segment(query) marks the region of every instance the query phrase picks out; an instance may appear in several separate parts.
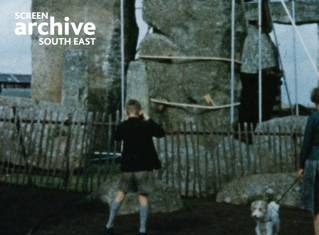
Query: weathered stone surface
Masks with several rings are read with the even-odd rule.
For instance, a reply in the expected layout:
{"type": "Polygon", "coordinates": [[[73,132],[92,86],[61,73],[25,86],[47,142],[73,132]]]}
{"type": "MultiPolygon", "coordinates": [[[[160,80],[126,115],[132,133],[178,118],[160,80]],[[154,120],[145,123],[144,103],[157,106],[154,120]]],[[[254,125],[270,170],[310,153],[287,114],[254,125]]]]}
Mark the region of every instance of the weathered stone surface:
{"type": "Polygon", "coordinates": [[[143,55],[150,55],[169,56],[176,56],[181,53],[178,47],[174,42],[170,40],[165,36],[158,33],[153,33],[148,35],[147,35],[142,42],[141,47],[139,53],[143,55]]]}
{"type": "Polygon", "coordinates": [[[132,98],[133,99],[138,99],[141,103],[142,106],[145,111],[149,112],[149,99],[146,98],[149,97],[148,92],[147,82],[145,76],[144,76],[146,72],[146,68],[144,63],[137,61],[135,62],[130,63],[128,71],[128,77],[133,78],[135,79],[128,79],[127,83],[126,98],[128,100],[132,98]]]}
{"type": "MultiPolygon", "coordinates": [[[[279,173],[277,174],[264,174],[248,176],[233,180],[233,181],[223,187],[220,191],[217,196],[217,202],[223,202],[235,204],[247,204],[253,201],[259,199],[265,199],[270,196],[272,199],[276,200],[280,199],[283,194],[294,182],[296,178],[297,173],[279,173]],[[271,195],[269,195],[271,191],[271,195]]],[[[295,185],[283,199],[280,204],[288,206],[299,207],[300,203],[300,197],[301,181],[296,185],[295,185]]]]}
{"type": "MultiPolygon", "coordinates": [[[[32,73],[33,75],[32,88],[33,99],[37,102],[42,100],[57,103],[61,103],[62,97],[66,100],[65,94],[74,95],[63,91],[64,77],[65,74],[63,70],[65,66],[64,55],[64,51],[71,48],[81,50],[87,50],[87,64],[88,96],[88,105],[89,109],[100,110],[110,110],[119,103],[120,86],[119,88],[120,71],[120,1],[112,0],[107,1],[103,0],[85,2],[81,0],[65,0],[57,2],[52,0],[33,0],[32,10],[36,12],[48,12],[51,16],[55,16],[56,21],[64,21],[65,16],[69,17],[70,21],[81,22],[93,22],[96,26],[96,42],[94,46],[40,46],[38,42],[39,35],[33,35],[32,50],[32,73]]],[[[126,1],[125,7],[126,51],[126,61],[127,63],[134,57],[137,38],[137,28],[134,15],[134,5],[135,1],[126,1]]],[[[76,58],[73,66],[77,66],[76,58]]],[[[69,65],[72,66],[72,61],[68,61],[69,65]]],[[[70,35],[71,39],[77,36],[70,35]]],[[[80,91],[75,93],[82,93],[80,91]]]]}
{"type": "MultiPolygon", "coordinates": [[[[231,21],[230,14],[230,2],[226,1],[208,0],[199,1],[193,0],[144,0],[143,15],[146,22],[153,27],[153,33],[148,35],[141,44],[140,49],[140,55],[165,56],[218,57],[230,58],[230,25],[231,21]]],[[[216,61],[162,60],[144,60],[139,63],[144,63],[143,73],[139,72],[138,75],[144,77],[143,79],[146,83],[143,88],[149,91],[136,98],[144,100],[151,98],[161,98],[173,102],[207,105],[202,96],[209,94],[212,96],[216,104],[228,104],[230,101],[230,85],[229,74],[230,68],[227,62],[216,61]]],[[[219,117],[229,113],[229,110],[222,110],[208,113],[201,110],[185,109],[170,107],[161,112],[158,111],[157,106],[150,103],[150,110],[158,119],[174,121],[187,120],[193,121],[201,117],[210,118],[219,117]]],[[[237,53],[239,54],[243,38],[244,26],[241,8],[242,7],[238,6],[237,27],[237,53]]],[[[128,85],[133,84],[135,80],[140,81],[135,72],[130,72],[128,78],[128,85]]],[[[132,66],[130,70],[138,68],[136,66],[132,66]]]]}
{"type": "MultiPolygon", "coordinates": [[[[296,19],[296,23],[300,24],[304,23],[319,22],[319,1],[317,0],[296,0],[295,3],[296,19]]],[[[275,3],[271,3],[271,8],[273,21],[281,23],[290,23],[290,21],[281,3],[279,2],[273,2],[275,3]]],[[[246,6],[247,11],[250,16],[254,16],[254,17],[257,21],[258,17],[258,4],[256,3],[247,3],[246,6]]],[[[292,6],[291,2],[285,2],[287,6],[289,9],[290,14],[292,14],[292,6]]]]}
{"type": "MultiPolygon", "coordinates": [[[[176,211],[182,208],[183,206],[182,200],[177,191],[164,185],[163,183],[157,181],[154,185],[154,192],[150,195],[151,209],[153,213],[160,212],[171,212],[176,211]]],[[[89,197],[94,198],[100,199],[104,203],[110,205],[114,199],[118,189],[119,179],[120,175],[114,175],[116,176],[109,177],[107,181],[103,183],[97,191],[92,193],[89,197]]],[[[139,205],[137,197],[137,194],[133,194],[129,193],[120,209],[119,214],[130,214],[135,213],[139,211],[139,205]]]]}
{"type": "Polygon", "coordinates": [[[81,109],[87,109],[88,94],[88,90],[89,84],[87,70],[87,51],[77,50],[65,50],[64,55],[64,77],[62,99],[62,105],[68,107],[77,107],[81,109]]]}
{"type": "Polygon", "coordinates": [[[35,101],[29,98],[15,97],[4,96],[0,96],[0,106],[7,107],[17,107],[29,109],[34,109],[51,111],[67,113],[72,113],[78,111],[85,111],[77,107],[71,106],[69,107],[63,106],[59,104],[51,102],[44,101],[34,102],[35,101]]]}
{"type": "Polygon", "coordinates": [[[292,130],[294,128],[301,128],[305,127],[307,120],[308,117],[306,116],[285,116],[287,117],[275,118],[262,123],[256,128],[256,132],[261,131],[265,131],[269,129],[275,129],[279,127],[286,127],[289,129],[287,130],[292,130]]]}
{"type": "MultiPolygon", "coordinates": [[[[170,40],[177,44],[180,49],[188,55],[212,56],[216,53],[229,49],[229,45],[224,45],[223,42],[229,35],[225,35],[229,29],[230,24],[231,2],[227,2],[212,0],[204,0],[200,1],[190,0],[146,0],[144,3],[143,16],[146,22],[150,24],[154,29],[154,31],[164,35],[170,40]]],[[[238,31],[241,31],[242,24],[242,13],[239,5],[238,4],[237,15],[238,31]]]]}

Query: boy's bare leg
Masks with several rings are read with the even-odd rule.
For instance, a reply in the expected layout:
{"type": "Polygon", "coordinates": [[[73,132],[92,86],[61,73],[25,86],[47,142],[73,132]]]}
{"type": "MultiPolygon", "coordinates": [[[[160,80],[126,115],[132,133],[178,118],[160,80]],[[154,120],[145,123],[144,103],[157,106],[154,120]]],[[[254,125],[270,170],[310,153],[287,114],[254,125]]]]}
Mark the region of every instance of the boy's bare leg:
{"type": "Polygon", "coordinates": [[[147,196],[145,195],[140,194],[139,196],[140,210],[140,228],[139,232],[142,234],[146,234],[146,227],[149,211],[149,200],[147,196]]]}
{"type": "Polygon", "coordinates": [[[319,235],[319,214],[315,214],[317,215],[314,215],[314,227],[315,235],[319,235]]]}
{"type": "Polygon", "coordinates": [[[116,196],[110,207],[110,212],[108,221],[106,225],[107,230],[108,229],[113,227],[113,225],[115,218],[122,203],[125,197],[125,193],[121,191],[119,191],[116,196]]]}

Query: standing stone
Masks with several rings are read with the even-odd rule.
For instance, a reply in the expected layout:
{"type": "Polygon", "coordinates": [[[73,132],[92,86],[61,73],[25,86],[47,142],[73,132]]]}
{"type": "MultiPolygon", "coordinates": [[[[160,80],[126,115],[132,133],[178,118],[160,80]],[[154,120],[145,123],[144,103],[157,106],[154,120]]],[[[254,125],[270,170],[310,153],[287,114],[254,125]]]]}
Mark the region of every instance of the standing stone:
{"type": "MultiPolygon", "coordinates": [[[[153,33],[146,36],[140,47],[139,55],[164,56],[214,57],[230,58],[230,51],[231,1],[205,0],[145,0],[143,11],[145,20],[153,29],[153,33]]],[[[216,61],[176,60],[172,59],[160,60],[142,60],[131,66],[128,76],[128,90],[131,91],[131,85],[138,81],[145,80],[142,90],[148,90],[139,94],[128,92],[128,98],[137,98],[141,100],[147,100],[151,98],[164,99],[172,102],[194,104],[207,105],[203,98],[206,94],[210,94],[217,105],[230,104],[230,67],[228,62],[216,61]],[[134,71],[137,68],[139,72],[134,71]]],[[[169,107],[160,111],[156,105],[149,103],[149,107],[153,115],[164,120],[177,121],[186,120],[193,121],[200,117],[227,117],[229,113],[228,109],[211,112],[196,109],[169,107]]],[[[244,29],[242,6],[237,3],[237,53],[239,53],[242,42],[244,29]]]]}
{"type": "Polygon", "coordinates": [[[149,106],[150,104],[148,99],[146,98],[150,95],[148,95],[147,82],[144,75],[146,72],[146,68],[144,63],[138,61],[136,62],[132,62],[129,67],[128,73],[128,77],[134,77],[134,79],[129,79],[127,83],[127,88],[126,93],[127,91],[127,97],[131,97],[134,98],[139,97],[142,99],[139,99],[143,109],[147,112],[149,112],[149,106]]]}
{"type": "Polygon", "coordinates": [[[300,207],[301,185],[301,181],[297,182],[290,190],[287,194],[284,194],[295,182],[296,178],[296,173],[279,173],[275,174],[263,174],[247,176],[235,179],[229,183],[224,186],[217,194],[216,201],[222,203],[229,203],[237,205],[250,203],[255,200],[264,200],[269,199],[276,200],[283,199],[280,202],[281,205],[296,207],[300,207]]]}
{"type": "MultiPolygon", "coordinates": [[[[295,0],[295,9],[296,23],[299,24],[319,22],[319,1],[317,0],[295,0]]],[[[281,2],[273,2],[270,4],[271,8],[272,16],[273,21],[280,23],[291,23],[289,18],[283,7],[281,2]]],[[[258,17],[258,3],[247,3],[246,5],[246,9],[248,13],[252,16],[254,16],[257,21],[258,17]]],[[[285,1],[286,5],[289,10],[290,14],[292,14],[293,6],[291,2],[290,2],[285,1]]]]}
{"type": "MultiPolygon", "coordinates": [[[[67,73],[62,70],[66,67],[64,59],[64,53],[66,49],[87,50],[87,56],[88,92],[88,108],[91,110],[110,110],[118,106],[120,91],[119,83],[120,77],[120,1],[116,0],[98,0],[94,1],[74,0],[63,0],[59,1],[47,0],[33,0],[32,11],[37,12],[48,12],[50,16],[55,16],[55,21],[63,23],[66,16],[70,18],[70,22],[74,22],[78,24],[80,22],[91,22],[95,24],[96,28],[96,41],[94,46],[40,46],[38,40],[41,35],[34,34],[32,40],[32,72],[33,76],[32,87],[33,100],[37,102],[40,101],[47,101],[61,104],[62,100],[67,100],[65,94],[72,94],[63,91],[64,77],[67,73]]],[[[128,63],[135,54],[137,35],[138,30],[136,24],[134,14],[134,0],[129,0],[125,2],[125,23],[126,35],[125,39],[126,51],[126,62],[128,63]]],[[[83,36],[69,35],[70,38],[79,37],[85,37],[83,36]]]]}
{"type": "Polygon", "coordinates": [[[65,106],[72,107],[70,106],[76,107],[80,109],[86,109],[86,105],[88,96],[88,85],[87,62],[87,51],[77,50],[66,50],[64,58],[65,61],[64,66],[64,79],[62,100],[62,104],[65,106]]]}

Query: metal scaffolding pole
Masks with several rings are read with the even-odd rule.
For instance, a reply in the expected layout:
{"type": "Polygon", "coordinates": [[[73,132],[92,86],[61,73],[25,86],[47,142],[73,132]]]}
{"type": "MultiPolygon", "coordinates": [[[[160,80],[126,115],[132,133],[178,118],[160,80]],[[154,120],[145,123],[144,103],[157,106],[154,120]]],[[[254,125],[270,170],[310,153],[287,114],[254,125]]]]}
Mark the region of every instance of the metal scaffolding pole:
{"type": "Polygon", "coordinates": [[[124,23],[125,25],[124,18],[124,1],[126,0],[121,0],[120,7],[120,12],[121,30],[121,111],[122,119],[124,119],[125,109],[125,38],[124,23]]]}
{"type": "MultiPolygon", "coordinates": [[[[293,31],[293,54],[294,72],[294,77],[295,95],[295,102],[296,106],[295,107],[296,116],[299,116],[299,104],[298,106],[299,101],[299,97],[298,82],[298,78],[297,73],[298,75],[297,64],[297,60],[296,49],[297,51],[296,44],[296,33],[294,29],[292,29],[293,31]]],[[[296,17],[295,4],[295,0],[292,0],[292,16],[294,24],[296,23],[296,17]]]]}
{"type": "Polygon", "coordinates": [[[235,24],[236,8],[236,4],[235,0],[232,0],[232,4],[231,29],[231,80],[230,84],[231,90],[231,107],[230,109],[231,123],[234,123],[235,109],[234,105],[233,105],[235,101],[235,37],[236,37],[235,33],[235,29],[236,25],[235,24]]]}
{"type": "Polygon", "coordinates": [[[258,93],[259,119],[259,123],[261,123],[263,119],[262,114],[262,107],[263,103],[262,96],[262,56],[262,43],[261,39],[262,33],[262,0],[258,0],[258,93]]]}

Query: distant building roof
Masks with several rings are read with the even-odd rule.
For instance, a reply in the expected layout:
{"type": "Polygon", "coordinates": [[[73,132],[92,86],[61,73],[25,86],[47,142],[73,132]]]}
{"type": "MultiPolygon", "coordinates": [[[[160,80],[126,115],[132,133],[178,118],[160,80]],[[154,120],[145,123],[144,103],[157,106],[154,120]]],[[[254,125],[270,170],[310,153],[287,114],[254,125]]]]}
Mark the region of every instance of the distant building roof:
{"type": "Polygon", "coordinates": [[[29,84],[31,83],[32,75],[26,74],[8,74],[0,73],[0,83],[13,83],[17,84],[18,83],[29,84]]]}
{"type": "Polygon", "coordinates": [[[11,88],[5,88],[3,89],[2,90],[1,95],[3,96],[20,97],[31,98],[32,94],[32,90],[30,88],[28,89],[11,88]]]}

